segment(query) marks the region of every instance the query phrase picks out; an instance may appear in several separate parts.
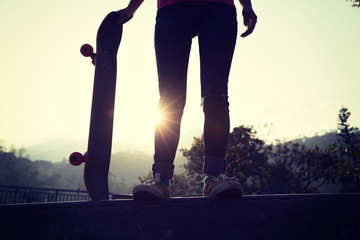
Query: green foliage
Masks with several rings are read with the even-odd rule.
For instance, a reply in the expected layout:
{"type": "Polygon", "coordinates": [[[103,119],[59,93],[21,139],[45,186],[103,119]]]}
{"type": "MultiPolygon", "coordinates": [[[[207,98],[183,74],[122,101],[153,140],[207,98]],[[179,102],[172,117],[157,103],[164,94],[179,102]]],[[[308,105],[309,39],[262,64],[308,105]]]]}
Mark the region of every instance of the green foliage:
{"type": "MultiPolygon", "coordinates": [[[[265,153],[267,150],[264,146],[264,142],[256,137],[256,132],[250,127],[240,126],[239,128],[234,128],[232,133],[230,133],[227,155],[226,156],[228,173],[233,176],[236,176],[243,186],[245,192],[260,192],[266,180],[267,157],[265,153]]],[[[187,176],[192,183],[201,181],[204,177],[202,173],[203,161],[203,137],[199,138],[194,138],[194,141],[190,149],[181,149],[182,154],[188,161],[184,166],[187,176]]],[[[195,192],[201,192],[199,186],[195,192]]]]}
{"type": "Polygon", "coordinates": [[[39,177],[39,172],[37,168],[33,165],[29,159],[21,157],[16,157],[16,151],[6,152],[3,147],[0,151],[0,184],[15,185],[23,185],[30,184],[33,186],[38,185],[40,180],[39,177]]]}
{"type": "Polygon", "coordinates": [[[250,193],[254,193],[256,192],[261,193],[266,192],[266,187],[268,179],[268,171],[269,169],[267,152],[269,148],[265,146],[265,142],[256,137],[256,131],[251,127],[239,126],[241,127],[234,128],[229,137],[228,151],[226,156],[227,162],[227,172],[231,175],[237,177],[239,181],[243,186],[245,192],[250,193]]]}
{"type": "Polygon", "coordinates": [[[335,143],[329,146],[327,150],[328,154],[336,158],[337,159],[336,166],[337,170],[336,179],[338,182],[342,184],[342,192],[360,192],[360,182],[359,178],[360,172],[360,130],[356,127],[350,127],[350,124],[347,122],[351,114],[346,107],[342,107],[339,111],[338,118],[339,116],[338,131],[338,137],[339,146],[335,143]]]}
{"type": "MultiPolygon", "coordinates": [[[[226,156],[227,162],[227,173],[236,177],[242,185],[246,193],[254,193],[258,194],[263,193],[310,193],[319,192],[323,185],[329,183],[336,183],[341,185],[341,192],[360,192],[360,185],[359,180],[360,170],[360,132],[358,128],[350,126],[347,121],[351,115],[347,108],[344,107],[339,110],[338,139],[343,145],[337,146],[335,142],[327,150],[323,150],[316,145],[313,147],[309,147],[297,142],[277,142],[276,144],[266,145],[264,141],[256,137],[256,131],[251,127],[242,126],[234,128],[229,137],[228,151],[226,156]]],[[[198,180],[204,177],[201,173],[203,162],[203,143],[202,138],[195,138],[193,144],[189,150],[182,148],[182,153],[188,162],[184,166],[189,177],[198,180]]]]}
{"type": "Polygon", "coordinates": [[[340,137],[338,141],[342,144],[346,145],[347,146],[354,146],[360,144],[360,132],[358,128],[356,127],[350,127],[350,124],[347,122],[351,114],[346,107],[342,107],[339,112],[338,116],[339,118],[338,129],[339,131],[338,136],[340,137]]]}
{"type": "Polygon", "coordinates": [[[203,177],[201,173],[203,166],[203,137],[199,138],[195,137],[192,145],[190,149],[189,150],[185,149],[180,150],[185,158],[189,161],[188,162],[184,164],[184,167],[187,171],[187,175],[191,177],[197,181],[201,181],[203,177]]]}
{"type": "Polygon", "coordinates": [[[360,152],[360,145],[356,146],[352,145],[349,145],[345,147],[341,145],[334,144],[330,145],[327,150],[328,154],[336,158],[336,165],[337,171],[336,176],[336,180],[342,185],[341,192],[360,192],[360,184],[359,180],[360,172],[359,168],[360,152]]]}
{"type": "Polygon", "coordinates": [[[348,1],[352,2],[352,6],[355,7],[360,7],[360,0],[345,0],[348,1]]]}
{"type": "MultiPolygon", "coordinates": [[[[284,193],[300,193],[319,192],[319,188],[328,182],[334,181],[336,173],[335,163],[335,159],[324,152],[318,147],[311,149],[299,143],[287,142],[283,143],[279,142],[274,145],[266,145],[264,141],[258,138],[253,127],[239,126],[241,127],[234,128],[229,137],[228,151],[226,156],[227,162],[227,174],[235,176],[242,185],[245,192],[249,194],[284,193]]],[[[198,180],[203,177],[201,173],[203,157],[202,152],[203,147],[202,138],[195,138],[190,150],[182,149],[183,154],[189,162],[184,166],[189,177],[198,180]]]]}
{"type": "Polygon", "coordinates": [[[274,151],[272,151],[269,163],[270,164],[269,185],[269,193],[304,193],[319,192],[319,188],[327,182],[333,181],[336,172],[334,159],[317,147],[310,149],[301,144],[292,142],[288,142],[284,143],[279,143],[274,147],[274,151]]]}
{"type": "Polygon", "coordinates": [[[201,181],[197,181],[193,178],[190,177],[186,175],[179,175],[175,174],[171,182],[172,183],[171,188],[171,193],[173,197],[188,196],[196,196],[202,195],[202,190],[203,184],[201,181]]]}

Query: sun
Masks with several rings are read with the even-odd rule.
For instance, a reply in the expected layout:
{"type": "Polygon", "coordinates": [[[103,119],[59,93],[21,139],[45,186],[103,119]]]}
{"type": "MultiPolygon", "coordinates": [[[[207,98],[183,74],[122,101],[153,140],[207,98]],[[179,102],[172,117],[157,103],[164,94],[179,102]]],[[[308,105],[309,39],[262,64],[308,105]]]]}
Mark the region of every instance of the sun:
{"type": "Polygon", "coordinates": [[[162,110],[158,109],[156,112],[155,121],[156,125],[161,125],[164,121],[164,112],[162,110]]]}

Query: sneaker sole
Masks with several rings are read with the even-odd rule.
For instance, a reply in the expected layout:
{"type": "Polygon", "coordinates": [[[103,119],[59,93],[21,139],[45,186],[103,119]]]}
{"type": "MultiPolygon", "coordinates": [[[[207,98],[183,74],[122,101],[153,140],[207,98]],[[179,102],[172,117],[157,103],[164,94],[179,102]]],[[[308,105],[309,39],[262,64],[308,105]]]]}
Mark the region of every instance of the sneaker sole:
{"type": "Polygon", "coordinates": [[[134,200],[153,200],[162,199],[164,198],[163,194],[159,191],[147,185],[137,185],[133,190],[133,196],[134,200]]]}
{"type": "Polygon", "coordinates": [[[225,183],[227,184],[222,184],[214,188],[210,194],[209,195],[210,198],[233,198],[237,199],[242,197],[243,194],[241,185],[237,182],[231,181],[227,182],[225,183]]]}

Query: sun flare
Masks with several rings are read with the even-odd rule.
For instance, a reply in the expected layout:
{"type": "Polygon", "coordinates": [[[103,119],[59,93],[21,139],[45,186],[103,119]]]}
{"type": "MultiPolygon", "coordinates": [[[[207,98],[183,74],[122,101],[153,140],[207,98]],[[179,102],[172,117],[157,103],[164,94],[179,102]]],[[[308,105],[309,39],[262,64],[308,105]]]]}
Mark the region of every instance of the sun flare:
{"type": "Polygon", "coordinates": [[[164,115],[163,110],[162,112],[159,108],[156,112],[156,116],[155,121],[156,121],[156,125],[162,124],[164,120],[164,115]]]}

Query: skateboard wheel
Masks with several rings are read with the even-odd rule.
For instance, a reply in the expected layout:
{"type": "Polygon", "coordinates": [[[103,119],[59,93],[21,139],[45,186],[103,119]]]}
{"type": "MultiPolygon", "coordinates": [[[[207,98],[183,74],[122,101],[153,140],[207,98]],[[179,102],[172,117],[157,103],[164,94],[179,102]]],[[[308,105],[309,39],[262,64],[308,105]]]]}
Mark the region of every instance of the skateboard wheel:
{"type": "Polygon", "coordinates": [[[86,57],[90,57],[94,55],[94,51],[92,46],[89,44],[85,44],[81,46],[80,51],[82,55],[86,57]]]}
{"type": "Polygon", "coordinates": [[[78,152],[75,152],[70,155],[69,160],[70,164],[75,165],[73,166],[78,166],[82,164],[84,161],[85,163],[85,159],[84,155],[78,152]]]}

